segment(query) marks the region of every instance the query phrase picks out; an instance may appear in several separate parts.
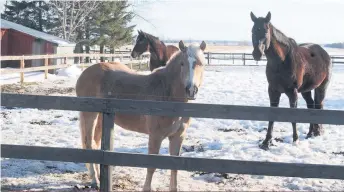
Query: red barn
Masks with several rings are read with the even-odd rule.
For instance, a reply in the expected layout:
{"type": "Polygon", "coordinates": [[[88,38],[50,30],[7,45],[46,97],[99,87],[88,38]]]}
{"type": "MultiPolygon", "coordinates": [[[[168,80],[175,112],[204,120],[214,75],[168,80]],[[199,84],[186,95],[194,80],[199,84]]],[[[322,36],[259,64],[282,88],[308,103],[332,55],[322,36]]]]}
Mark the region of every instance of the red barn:
{"type": "MultiPolygon", "coordinates": [[[[74,51],[75,43],[70,42],[58,37],[42,32],[21,25],[2,19],[1,20],[1,35],[0,39],[1,43],[1,56],[11,56],[34,55],[57,54],[72,54],[74,51]]],[[[42,58],[39,60],[25,60],[25,67],[36,66],[42,66],[44,62],[42,58]]],[[[19,61],[1,61],[1,67],[19,67],[19,61]]],[[[54,59],[54,64],[62,63],[62,59],[54,59]]],[[[73,62],[73,59],[68,59],[67,63],[73,62]]]]}

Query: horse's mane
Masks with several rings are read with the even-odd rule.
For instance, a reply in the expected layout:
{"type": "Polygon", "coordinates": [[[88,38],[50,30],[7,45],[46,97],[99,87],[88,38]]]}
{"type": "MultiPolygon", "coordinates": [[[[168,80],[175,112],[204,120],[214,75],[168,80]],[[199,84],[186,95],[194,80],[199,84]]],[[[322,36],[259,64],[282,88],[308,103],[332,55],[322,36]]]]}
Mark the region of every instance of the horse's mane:
{"type": "MultiPolygon", "coordinates": [[[[298,63],[299,57],[297,53],[297,49],[298,45],[296,41],[292,38],[286,36],[285,34],[275,27],[270,23],[270,25],[272,33],[272,38],[276,38],[274,39],[279,43],[283,45],[287,48],[287,52],[285,54],[285,59],[284,63],[288,62],[288,60],[291,64],[293,76],[296,76],[298,65],[297,67],[298,63]]],[[[275,48],[277,47],[273,46],[275,50],[275,48]]]]}
{"type": "MultiPolygon", "coordinates": [[[[154,54],[159,54],[157,53],[158,49],[156,46],[156,42],[158,42],[163,45],[164,49],[166,49],[166,45],[157,37],[145,32],[141,31],[148,40],[150,45],[156,53],[154,54]]],[[[166,55],[162,56],[165,57],[166,57],[166,55]]],[[[158,55],[155,56],[159,57],[158,55]]]]}

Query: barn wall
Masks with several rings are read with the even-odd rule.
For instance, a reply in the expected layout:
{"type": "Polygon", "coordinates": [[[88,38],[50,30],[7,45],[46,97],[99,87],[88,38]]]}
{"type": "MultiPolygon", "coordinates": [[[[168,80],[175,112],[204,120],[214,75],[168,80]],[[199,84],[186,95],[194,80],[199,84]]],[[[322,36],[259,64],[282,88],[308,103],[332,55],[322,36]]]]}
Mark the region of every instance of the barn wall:
{"type": "MultiPolygon", "coordinates": [[[[7,55],[32,55],[32,45],[35,39],[34,37],[25,34],[15,30],[9,29],[8,32],[8,43],[8,50],[7,55]]],[[[20,65],[20,61],[10,61],[12,62],[8,62],[8,67],[19,67],[20,65]]],[[[31,65],[31,61],[29,60],[25,60],[25,67],[30,67],[31,65]]]]}
{"type": "MultiPolygon", "coordinates": [[[[8,30],[6,29],[1,29],[1,35],[0,39],[1,43],[1,55],[7,55],[8,51],[8,30]]],[[[1,68],[6,67],[8,66],[8,62],[6,61],[1,61],[1,68]]]]}
{"type": "Polygon", "coordinates": [[[8,30],[6,29],[1,29],[1,35],[0,39],[1,43],[1,55],[7,55],[8,49],[8,30]]]}

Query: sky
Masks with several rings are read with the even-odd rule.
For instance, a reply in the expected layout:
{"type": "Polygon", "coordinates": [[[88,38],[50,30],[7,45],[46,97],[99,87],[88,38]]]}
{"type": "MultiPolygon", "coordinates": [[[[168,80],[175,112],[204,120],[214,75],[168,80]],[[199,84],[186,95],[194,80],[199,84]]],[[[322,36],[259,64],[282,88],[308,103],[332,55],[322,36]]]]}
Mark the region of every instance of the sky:
{"type": "Polygon", "coordinates": [[[251,41],[251,29],[253,25],[250,16],[251,10],[257,17],[264,16],[270,11],[272,16],[271,23],[286,35],[293,38],[298,42],[312,42],[317,43],[344,42],[344,0],[234,0],[168,0],[162,1],[132,0],[135,4],[135,10],[140,17],[136,17],[133,21],[137,28],[157,36],[163,39],[186,39],[209,40],[242,40],[251,41]]]}
{"type": "MultiPolygon", "coordinates": [[[[148,0],[130,0],[134,5],[133,10],[139,15],[133,19],[132,24],[136,24],[136,29],[139,29],[164,39],[178,39],[216,40],[251,41],[251,30],[253,23],[250,18],[251,10],[257,17],[264,16],[270,11],[272,16],[271,23],[285,34],[300,43],[305,42],[321,43],[344,42],[344,13],[343,9],[344,5],[344,0],[234,0],[162,0],[158,1],[148,0]]],[[[0,0],[0,11],[2,11],[5,0],[0,0]]]]}

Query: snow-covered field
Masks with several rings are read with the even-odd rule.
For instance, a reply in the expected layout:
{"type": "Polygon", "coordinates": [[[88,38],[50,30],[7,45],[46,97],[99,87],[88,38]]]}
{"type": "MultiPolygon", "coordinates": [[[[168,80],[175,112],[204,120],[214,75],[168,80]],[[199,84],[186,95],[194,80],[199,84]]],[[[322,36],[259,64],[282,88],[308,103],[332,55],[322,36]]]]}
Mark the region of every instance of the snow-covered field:
{"type": "MultiPolygon", "coordinates": [[[[274,145],[268,152],[258,148],[258,144],[265,138],[267,122],[193,118],[190,129],[188,129],[181,156],[245,160],[307,163],[340,165],[344,165],[344,126],[324,125],[325,132],[323,136],[306,140],[305,136],[308,130],[308,124],[297,124],[300,140],[298,145],[292,145],[292,128],[290,123],[275,123],[274,136],[274,145]]],[[[80,137],[78,125],[78,112],[74,111],[43,110],[31,109],[9,109],[1,108],[1,144],[14,144],[57,147],[80,148],[80,137]]],[[[213,67],[206,67],[204,82],[201,88],[196,102],[201,103],[268,106],[267,84],[265,76],[265,66],[249,66],[213,67]]],[[[344,190],[344,181],[339,180],[311,179],[284,177],[258,176],[231,174],[205,173],[178,171],[178,188],[183,191],[224,191],[242,191],[275,190],[282,191],[299,190],[336,191],[344,190]]],[[[46,190],[71,191],[75,185],[81,186],[89,184],[85,164],[56,162],[7,159],[1,158],[1,190],[46,190]]],[[[25,80],[32,81],[42,80],[42,82],[28,84],[24,87],[17,85],[9,85],[2,87],[2,91],[22,93],[52,95],[75,95],[74,86],[79,72],[75,67],[60,71],[59,75],[49,75],[48,80],[44,80],[42,73],[29,73],[25,80]]],[[[116,126],[115,131],[115,151],[138,153],[147,153],[147,146],[148,136],[124,130],[116,126]]],[[[146,172],[145,168],[114,167],[115,190],[141,190],[146,172]]],[[[325,102],[325,108],[344,110],[344,66],[336,65],[333,70],[333,76],[325,102]]],[[[169,170],[157,170],[153,178],[153,189],[159,191],[168,190],[169,182],[169,170]]],[[[17,77],[11,77],[2,75],[1,80],[2,85],[18,81],[17,77]]],[[[164,140],[160,153],[168,155],[168,140],[164,140]]],[[[281,99],[280,107],[288,107],[288,99],[284,94],[281,99]]],[[[300,94],[299,99],[299,108],[306,108],[305,103],[300,94]]]]}

